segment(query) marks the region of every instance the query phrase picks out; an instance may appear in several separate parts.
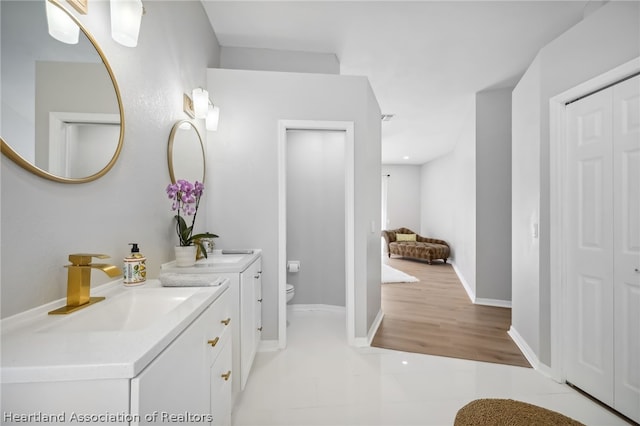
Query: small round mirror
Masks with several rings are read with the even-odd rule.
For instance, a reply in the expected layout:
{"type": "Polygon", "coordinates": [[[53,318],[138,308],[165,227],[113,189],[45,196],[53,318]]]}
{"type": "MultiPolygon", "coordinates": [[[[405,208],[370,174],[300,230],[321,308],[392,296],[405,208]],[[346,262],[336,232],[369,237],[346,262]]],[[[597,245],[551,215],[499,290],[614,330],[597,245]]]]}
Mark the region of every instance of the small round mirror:
{"type": "Polygon", "coordinates": [[[205,174],[205,159],[204,146],[199,132],[193,123],[188,120],[181,120],[174,125],[170,134],[168,146],[168,163],[171,182],[174,183],[179,179],[183,179],[192,182],[197,181],[204,182],[205,174]]]}

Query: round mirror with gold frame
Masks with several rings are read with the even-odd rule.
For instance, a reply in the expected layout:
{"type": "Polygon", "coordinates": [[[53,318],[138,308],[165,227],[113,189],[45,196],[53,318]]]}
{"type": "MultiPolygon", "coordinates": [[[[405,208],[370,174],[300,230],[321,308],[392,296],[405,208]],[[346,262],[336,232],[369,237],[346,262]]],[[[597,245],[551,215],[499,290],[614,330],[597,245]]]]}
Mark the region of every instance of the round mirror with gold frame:
{"type": "Polygon", "coordinates": [[[124,112],[119,88],[112,69],[104,53],[91,33],[57,0],[31,1],[2,1],[0,5],[2,56],[0,62],[1,105],[0,112],[0,140],[2,153],[23,168],[43,178],[62,183],[82,183],[92,181],[106,174],[116,162],[122,149],[124,134],[124,112]],[[79,39],[77,44],[64,44],[49,35],[45,8],[46,2],[63,12],[79,29],[79,39]]]}
{"type": "Polygon", "coordinates": [[[175,123],[170,134],[167,154],[170,177],[173,184],[178,180],[183,179],[193,183],[194,181],[204,182],[205,174],[205,154],[204,147],[200,133],[194,124],[188,120],[182,120],[175,123]]]}

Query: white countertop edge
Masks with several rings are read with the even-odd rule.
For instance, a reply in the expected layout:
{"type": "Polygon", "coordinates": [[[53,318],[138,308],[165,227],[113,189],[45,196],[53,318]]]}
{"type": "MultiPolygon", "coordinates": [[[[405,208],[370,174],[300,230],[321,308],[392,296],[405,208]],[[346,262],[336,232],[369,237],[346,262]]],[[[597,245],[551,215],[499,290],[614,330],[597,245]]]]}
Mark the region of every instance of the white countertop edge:
{"type": "MultiPolygon", "coordinates": [[[[111,343],[115,345],[119,344],[131,349],[126,355],[114,348],[113,359],[101,359],[102,353],[88,351],[84,361],[81,355],[67,364],[55,364],[46,357],[29,365],[6,365],[7,357],[3,356],[0,377],[2,384],[60,381],[112,379],[130,379],[136,376],[201,314],[210,305],[228,288],[228,281],[218,287],[201,287],[193,307],[186,313],[175,313],[179,318],[167,319],[172,327],[152,327],[134,332],[124,333],[125,337],[114,339],[111,343]]],[[[12,331],[20,328],[21,324],[31,322],[34,315],[41,315],[60,306],[60,301],[55,301],[2,320],[4,335],[5,321],[9,320],[12,331]]],[[[118,285],[121,279],[98,287],[103,291],[99,291],[97,286],[92,295],[100,295],[118,285]]],[[[154,286],[159,286],[158,280],[152,280],[154,286]]],[[[48,353],[45,345],[42,353],[48,353]]],[[[9,349],[4,344],[3,352],[9,349]]],[[[26,348],[17,348],[17,353],[26,348]]],[[[67,299],[63,299],[63,306],[67,299]]]]}
{"type": "MultiPolygon", "coordinates": [[[[205,267],[201,266],[185,267],[179,267],[175,265],[175,261],[168,262],[161,265],[160,273],[167,272],[189,274],[208,274],[231,273],[237,273],[242,272],[248,268],[262,253],[262,249],[248,249],[254,252],[250,254],[240,254],[244,257],[241,261],[234,263],[222,263],[205,267]]],[[[222,254],[221,255],[221,250],[215,250],[213,256],[227,256],[222,254]]],[[[196,264],[204,264],[208,259],[201,259],[196,262],[196,264]]],[[[238,254],[229,254],[229,256],[237,256],[238,254]]]]}

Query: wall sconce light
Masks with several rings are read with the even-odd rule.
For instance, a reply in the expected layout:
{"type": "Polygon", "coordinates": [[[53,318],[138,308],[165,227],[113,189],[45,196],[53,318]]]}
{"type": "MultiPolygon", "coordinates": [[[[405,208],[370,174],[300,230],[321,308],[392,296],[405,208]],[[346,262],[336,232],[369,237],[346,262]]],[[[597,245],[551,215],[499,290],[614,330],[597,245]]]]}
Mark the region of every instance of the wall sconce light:
{"type": "Polygon", "coordinates": [[[79,27],[61,7],[49,1],[46,1],[46,12],[49,34],[55,39],[68,44],[77,44],[79,39],[79,27]]]}
{"type": "MultiPolygon", "coordinates": [[[[136,47],[137,45],[142,15],[144,14],[144,8],[141,0],[110,0],[111,30],[112,38],[117,42],[127,47],[136,47]]],[[[62,42],[69,44],[77,44],[79,39],[79,27],[61,6],[57,3],[50,0],[46,0],[46,12],[49,34],[54,38],[62,42]]],[[[88,0],[67,0],[69,4],[81,14],[87,14],[88,10],[88,0]]]]}
{"type": "Polygon", "coordinates": [[[219,107],[214,105],[209,101],[208,112],[206,118],[206,129],[210,131],[217,131],[219,119],[219,114],[220,112],[219,107]]]}
{"type": "Polygon", "coordinates": [[[137,45],[141,21],[144,10],[143,5],[141,0],[110,0],[111,30],[111,34],[113,39],[120,44],[127,47],[136,47],[137,45]]]}
{"type": "Polygon", "coordinates": [[[212,131],[217,131],[220,111],[219,107],[213,104],[208,97],[208,93],[205,89],[198,88],[193,91],[192,96],[194,96],[194,100],[186,94],[183,94],[183,111],[191,118],[205,118],[205,125],[207,130],[212,131]],[[196,107],[197,103],[195,99],[202,103],[202,95],[204,94],[205,110],[207,112],[203,115],[196,112],[196,107]]]}
{"type": "Polygon", "coordinates": [[[193,111],[196,118],[206,118],[208,113],[209,97],[207,91],[201,88],[197,88],[192,91],[193,111]]]}

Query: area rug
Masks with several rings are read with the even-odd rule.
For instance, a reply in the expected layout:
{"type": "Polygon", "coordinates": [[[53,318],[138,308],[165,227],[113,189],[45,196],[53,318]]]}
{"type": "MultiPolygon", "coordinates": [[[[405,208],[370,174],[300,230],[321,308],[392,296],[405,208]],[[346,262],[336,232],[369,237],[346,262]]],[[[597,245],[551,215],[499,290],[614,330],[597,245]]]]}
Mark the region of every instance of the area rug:
{"type": "Polygon", "coordinates": [[[584,426],[584,424],[572,419],[557,412],[527,403],[509,399],[479,399],[471,402],[460,409],[455,417],[454,426],[481,425],[512,426],[527,426],[532,425],[547,426],[545,425],[554,426],[562,425],[573,426],[584,426]]]}
{"type": "Polygon", "coordinates": [[[388,265],[383,263],[382,266],[382,283],[387,283],[414,282],[418,282],[419,279],[394,268],[388,265]]]}

